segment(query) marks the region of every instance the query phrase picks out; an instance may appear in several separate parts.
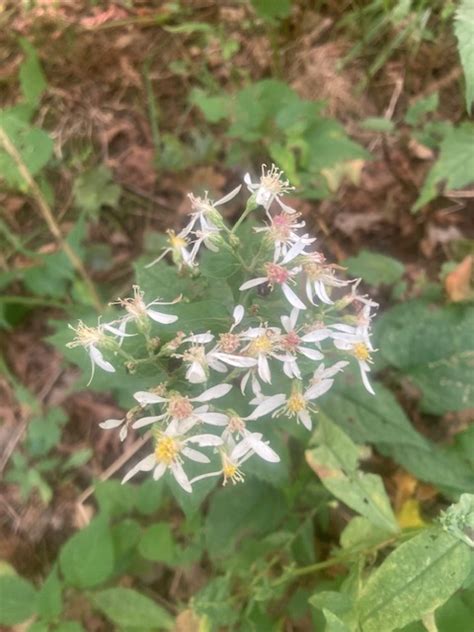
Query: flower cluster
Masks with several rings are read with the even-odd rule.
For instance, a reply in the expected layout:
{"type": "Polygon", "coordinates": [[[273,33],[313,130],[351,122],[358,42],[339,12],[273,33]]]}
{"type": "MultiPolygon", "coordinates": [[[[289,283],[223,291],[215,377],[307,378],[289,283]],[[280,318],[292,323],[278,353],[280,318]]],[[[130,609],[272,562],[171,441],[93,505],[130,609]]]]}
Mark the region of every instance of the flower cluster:
{"type": "Polygon", "coordinates": [[[179,320],[181,296],[145,301],[144,293],[135,285],[133,297],[115,302],[125,312],[114,320],[91,328],[80,321],[75,329],[76,337],[68,346],[82,346],[89,354],[92,366],[113,373],[116,369],[115,358],[129,370],[136,370],[140,363],[149,362],[168,367],[168,377],[150,390],[137,391],[133,396],[137,403],[120,419],[109,419],[100,424],[103,429],[119,429],[120,439],[125,440],[129,431],[151,427],[152,451],[127,471],[124,482],[143,471],[152,471],[155,480],[169,472],[187,493],[202,479],[215,476],[234,483],[244,481],[244,463],[253,456],[275,464],[281,459],[265,437],[265,417],[312,429],[318,399],[330,390],[337,375],[351,363],[358,365],[362,382],[369,393],[374,393],[368,377],[373,349],[370,338],[371,321],[377,304],[359,293],[359,281],[338,277],[340,267],[327,262],[322,252],[314,249],[315,239],[305,232],[305,223],[298,212],[281,199],[291,188],[280,170],[273,166],[268,170],[264,167],[258,183],[246,175],[244,181],[251,194],[241,217],[231,230],[217,208],[239,195],[240,186],[213,203],[207,195],[201,198],[190,195],[191,221],[178,233],[168,232],[169,245],[150,266],[169,256],[177,268],[177,274],[199,274],[199,255],[203,247],[213,253],[224,250],[242,264],[247,278],[234,289],[240,296],[224,331],[200,330],[167,334],[167,327],[179,320]],[[264,209],[267,223],[254,229],[262,245],[250,265],[246,265],[239,252],[240,244],[237,229],[243,218],[260,206],[264,209]],[[124,340],[135,336],[145,337],[148,358],[138,360],[124,350],[124,340]],[[263,303],[269,295],[278,307],[269,319],[260,317],[256,301],[260,289],[263,303]],[[203,473],[192,476],[188,465],[192,462],[209,466],[203,473]]]}

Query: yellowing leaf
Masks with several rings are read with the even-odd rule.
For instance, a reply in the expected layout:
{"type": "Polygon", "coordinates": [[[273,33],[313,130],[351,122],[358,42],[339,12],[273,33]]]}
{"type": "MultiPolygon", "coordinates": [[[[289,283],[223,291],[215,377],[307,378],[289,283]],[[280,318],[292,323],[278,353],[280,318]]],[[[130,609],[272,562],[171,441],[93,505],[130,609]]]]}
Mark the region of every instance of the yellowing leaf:
{"type": "Polygon", "coordinates": [[[397,512],[396,517],[399,525],[402,529],[416,527],[422,527],[426,525],[425,521],[421,518],[419,501],[415,499],[408,499],[403,504],[399,511],[397,512]]]}
{"type": "Polygon", "coordinates": [[[444,282],[446,293],[451,301],[456,302],[466,300],[472,297],[473,291],[471,284],[472,273],[474,258],[472,255],[468,255],[454,270],[447,275],[444,282]]]}

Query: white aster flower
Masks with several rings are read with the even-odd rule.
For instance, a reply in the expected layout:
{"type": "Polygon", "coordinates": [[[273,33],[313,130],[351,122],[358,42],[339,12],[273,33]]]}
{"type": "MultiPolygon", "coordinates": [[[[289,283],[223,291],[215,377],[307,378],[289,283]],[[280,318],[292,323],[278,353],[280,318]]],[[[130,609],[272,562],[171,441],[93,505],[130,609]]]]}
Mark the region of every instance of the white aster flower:
{"type": "Polygon", "coordinates": [[[164,313],[155,309],[156,306],[169,305],[173,305],[180,301],[182,297],[180,296],[172,301],[167,302],[156,299],[147,304],[143,299],[145,293],[140,290],[139,285],[134,285],[133,290],[134,296],[131,298],[119,299],[114,303],[123,307],[128,313],[123,317],[117,320],[112,324],[106,326],[107,329],[118,336],[123,336],[126,330],[127,324],[131,322],[142,322],[148,318],[161,324],[170,324],[178,320],[178,316],[164,313]]]}
{"type": "Polygon", "coordinates": [[[315,239],[306,234],[300,236],[296,231],[305,226],[305,221],[298,221],[298,213],[290,213],[283,211],[273,217],[267,212],[270,221],[270,225],[254,228],[255,232],[259,232],[264,233],[274,243],[274,260],[275,262],[287,253],[296,243],[301,242],[306,247],[313,243],[315,239]]]}
{"type": "MultiPolygon", "coordinates": [[[[96,366],[107,372],[114,373],[116,370],[112,364],[104,358],[102,353],[98,347],[107,345],[114,341],[111,337],[107,336],[106,331],[111,329],[111,333],[115,333],[113,328],[108,325],[99,323],[97,327],[91,327],[85,324],[80,320],[75,328],[69,324],[68,327],[75,332],[75,338],[70,342],[65,345],[69,348],[74,348],[80,346],[86,350],[91,360],[91,375],[88,384],[92,381],[96,366]]],[[[127,335],[120,332],[120,336],[127,335]]]]}
{"type": "Polygon", "coordinates": [[[255,454],[264,460],[271,463],[276,463],[280,461],[280,457],[269,445],[269,441],[264,441],[261,433],[250,432],[244,428],[240,431],[242,438],[239,442],[235,442],[230,434],[225,435],[224,442],[219,449],[221,460],[221,469],[200,475],[191,480],[191,484],[207,478],[223,476],[223,485],[225,486],[229,480],[234,484],[244,481],[244,474],[240,468],[245,461],[255,454]]]}
{"type": "Polygon", "coordinates": [[[340,331],[334,331],[332,335],[336,348],[347,352],[357,359],[363,384],[368,392],[374,395],[376,395],[370,383],[367,375],[371,370],[369,364],[371,361],[371,352],[375,351],[370,341],[367,327],[361,327],[358,332],[356,327],[354,332],[340,331]]]}
{"type": "Polygon", "coordinates": [[[302,333],[301,329],[296,328],[299,312],[298,308],[293,308],[289,317],[284,315],[281,318],[282,325],[286,333],[281,336],[281,345],[287,356],[283,363],[283,371],[290,379],[295,378],[301,379],[301,373],[298,367],[296,354],[299,353],[312,360],[321,360],[324,356],[319,350],[308,347],[306,343],[318,343],[331,336],[331,331],[324,327],[315,328],[307,333],[302,333]]]}
{"type": "MultiPolygon", "coordinates": [[[[242,337],[248,343],[242,351],[248,356],[257,360],[256,369],[251,369],[244,376],[241,383],[241,388],[243,392],[251,375],[255,379],[255,370],[262,381],[266,383],[271,383],[271,373],[268,361],[269,358],[274,358],[283,361],[283,358],[279,355],[278,351],[280,351],[279,341],[281,329],[273,327],[255,327],[243,332],[242,337]]],[[[256,395],[260,390],[258,382],[253,379],[252,384],[253,391],[256,395]]]]}
{"type": "Polygon", "coordinates": [[[256,203],[263,206],[267,211],[275,200],[285,212],[290,213],[296,212],[292,208],[284,204],[280,199],[282,195],[295,189],[289,183],[289,181],[283,179],[283,171],[272,164],[271,168],[267,170],[266,165],[262,165],[262,170],[260,180],[256,183],[252,182],[250,175],[247,173],[244,178],[244,182],[251,193],[255,194],[256,203]]]}
{"type": "Polygon", "coordinates": [[[315,304],[315,298],[326,304],[334,304],[329,295],[327,288],[338,288],[348,286],[353,281],[338,279],[335,275],[335,270],[338,266],[331,264],[325,264],[324,254],[316,252],[309,255],[307,255],[303,261],[302,268],[306,276],[306,293],[309,300],[312,304],[315,304]]]}
{"type": "Polygon", "coordinates": [[[203,198],[195,196],[192,193],[188,194],[192,206],[191,219],[190,223],[186,227],[188,231],[195,230],[196,224],[203,233],[213,229],[219,231],[223,226],[223,220],[221,215],[217,208],[233,199],[239,192],[242,185],[240,185],[214,203],[209,199],[207,190],[203,198]]]}
{"type": "Polygon", "coordinates": [[[294,282],[294,278],[302,269],[298,266],[289,269],[284,266],[301,253],[304,248],[304,243],[298,242],[290,249],[279,263],[275,262],[269,262],[264,264],[265,276],[257,277],[242,284],[239,289],[243,291],[260,285],[267,284],[272,288],[276,285],[280,285],[284,295],[291,305],[301,310],[307,309],[305,305],[292,289],[289,283],[294,282]]]}
{"type": "Polygon", "coordinates": [[[171,253],[173,261],[180,268],[187,267],[191,268],[195,266],[194,257],[196,253],[193,253],[191,248],[192,243],[188,236],[189,232],[188,226],[183,229],[177,235],[174,230],[167,230],[168,238],[167,240],[170,245],[164,249],[161,255],[150,263],[145,266],[147,268],[151,267],[163,259],[167,254],[171,253]]]}
{"type": "Polygon", "coordinates": [[[162,404],[166,408],[162,414],[155,416],[146,417],[136,421],[132,427],[136,429],[161,421],[175,420],[189,423],[189,428],[200,422],[219,426],[228,424],[228,416],[222,413],[214,412],[209,412],[209,406],[204,406],[195,408],[192,403],[203,403],[218,399],[228,394],[232,387],[230,384],[221,384],[212,387],[206,390],[198,396],[190,398],[175,391],[169,393],[167,397],[154,392],[144,391],[140,391],[134,394],[134,398],[143,406],[154,404],[162,404]]]}
{"type": "Polygon", "coordinates": [[[154,452],[147,456],[130,469],[121,482],[125,483],[141,471],[153,471],[153,478],[158,481],[168,469],[178,483],[188,493],[192,493],[192,486],[183,468],[183,456],[198,463],[209,463],[210,459],[203,453],[189,446],[189,444],[195,444],[201,447],[211,446],[215,447],[222,444],[221,438],[211,434],[203,434],[184,437],[178,420],[172,420],[164,432],[156,432],[154,452]]]}

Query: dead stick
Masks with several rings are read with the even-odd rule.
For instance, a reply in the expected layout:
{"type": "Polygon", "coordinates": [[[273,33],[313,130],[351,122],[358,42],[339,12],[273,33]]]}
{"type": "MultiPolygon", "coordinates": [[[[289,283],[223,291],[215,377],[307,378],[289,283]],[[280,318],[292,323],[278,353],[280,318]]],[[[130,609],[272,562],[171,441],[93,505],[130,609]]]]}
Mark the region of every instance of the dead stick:
{"type": "MultiPolygon", "coordinates": [[[[100,482],[107,480],[127,462],[145,443],[151,436],[151,432],[149,432],[138,439],[117,459],[101,474],[99,478],[100,482]]],[[[94,484],[85,490],[77,499],[78,504],[82,504],[91,496],[95,489],[94,484]]]]}

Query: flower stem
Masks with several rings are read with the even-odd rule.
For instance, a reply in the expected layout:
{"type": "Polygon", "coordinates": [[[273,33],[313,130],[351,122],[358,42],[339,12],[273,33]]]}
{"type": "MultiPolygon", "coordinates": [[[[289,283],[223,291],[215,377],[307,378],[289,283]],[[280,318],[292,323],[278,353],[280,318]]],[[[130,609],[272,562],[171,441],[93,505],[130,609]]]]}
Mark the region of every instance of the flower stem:
{"type": "Polygon", "coordinates": [[[238,228],[245,219],[251,212],[257,208],[257,204],[256,204],[254,196],[251,196],[248,200],[245,208],[240,218],[236,222],[231,230],[230,234],[234,234],[238,228]]]}

